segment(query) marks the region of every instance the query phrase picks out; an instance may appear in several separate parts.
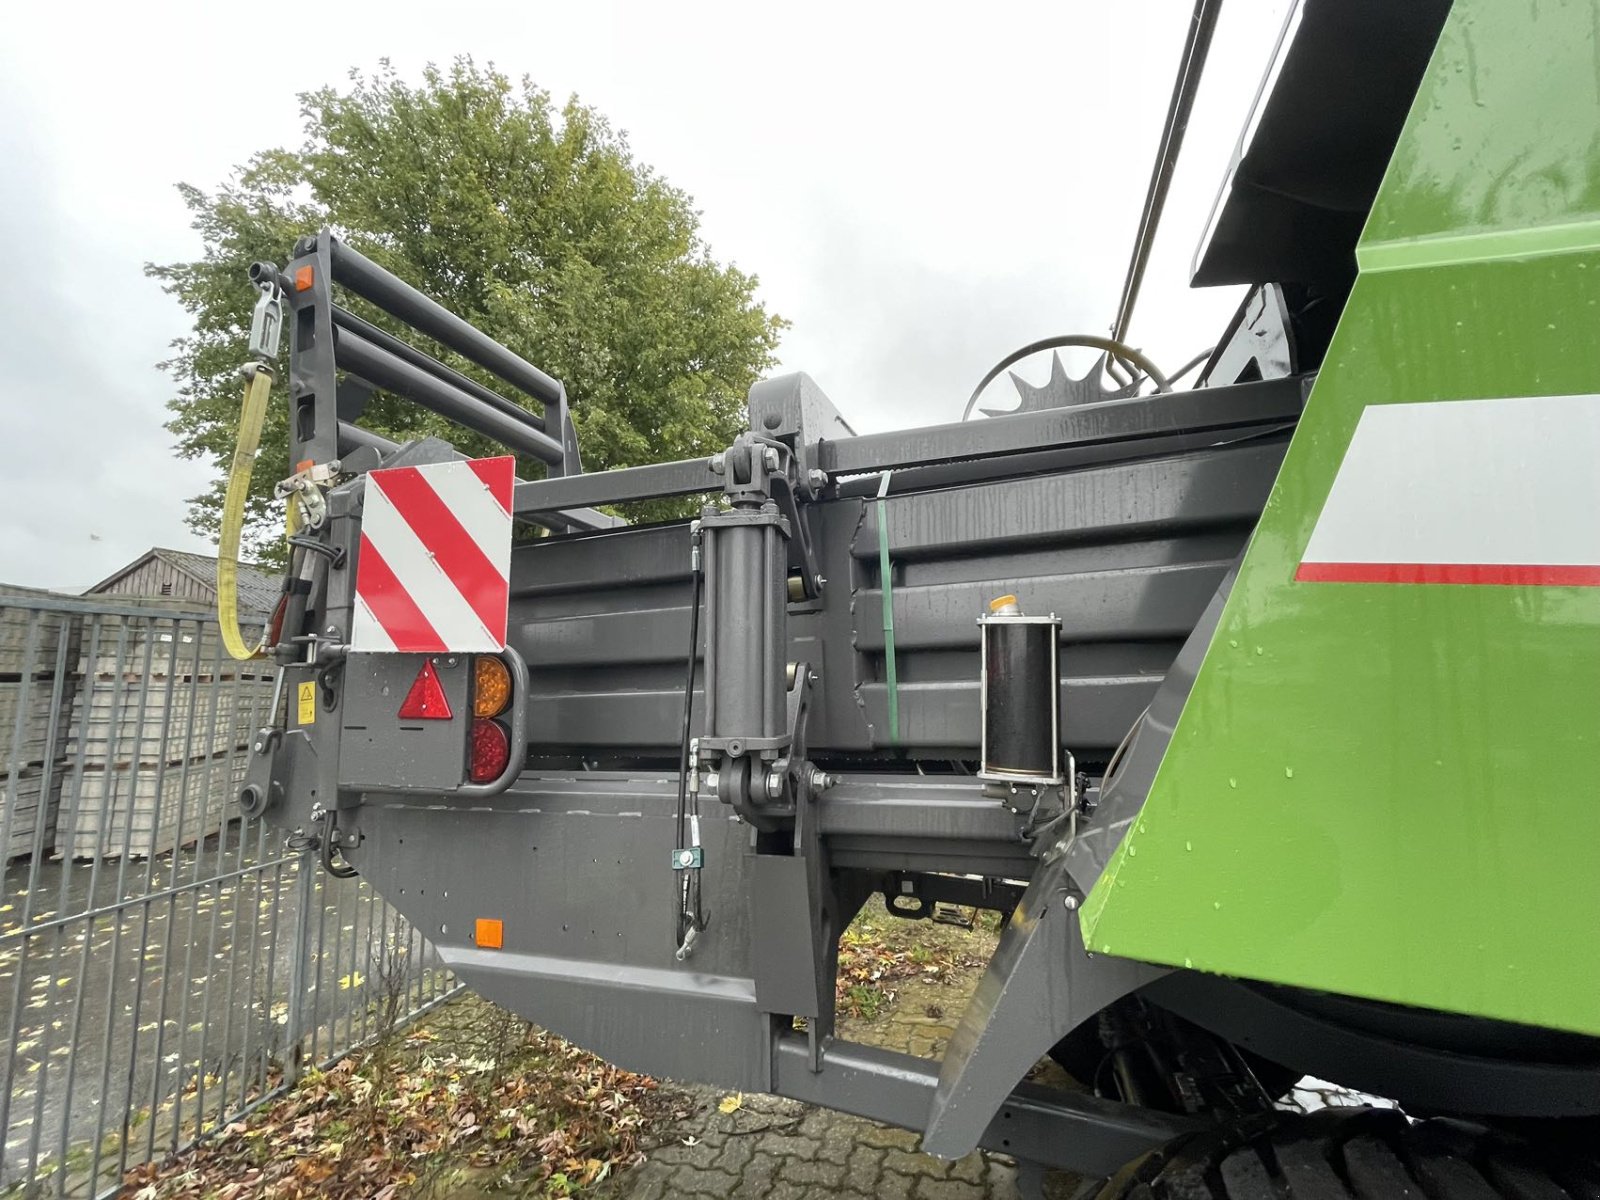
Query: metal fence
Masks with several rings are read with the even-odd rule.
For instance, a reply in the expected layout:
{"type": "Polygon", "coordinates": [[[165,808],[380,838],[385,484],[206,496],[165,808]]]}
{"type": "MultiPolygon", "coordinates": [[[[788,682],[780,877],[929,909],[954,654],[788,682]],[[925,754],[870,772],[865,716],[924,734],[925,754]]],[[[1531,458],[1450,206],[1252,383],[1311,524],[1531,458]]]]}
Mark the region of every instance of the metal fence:
{"type": "Polygon", "coordinates": [[[0,1195],[97,1196],[116,1190],[129,1167],[175,1153],[280,1093],[307,1064],[327,1062],[416,1015],[453,992],[456,985],[415,930],[364,885],[325,877],[313,852],[288,852],[280,835],[237,821],[235,802],[252,732],[266,722],[275,689],[270,663],[236,663],[225,655],[214,618],[193,611],[0,595],[0,848],[4,854],[0,936],[0,1195]]]}

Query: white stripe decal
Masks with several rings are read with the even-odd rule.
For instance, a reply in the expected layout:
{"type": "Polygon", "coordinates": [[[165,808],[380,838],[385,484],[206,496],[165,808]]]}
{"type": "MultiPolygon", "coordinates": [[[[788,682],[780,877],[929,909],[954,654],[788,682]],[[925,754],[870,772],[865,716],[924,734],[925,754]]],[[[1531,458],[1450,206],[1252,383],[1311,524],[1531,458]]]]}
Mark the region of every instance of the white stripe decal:
{"type": "Polygon", "coordinates": [[[1600,568],[1600,396],[1582,395],[1371,405],[1364,410],[1308,543],[1299,575],[1303,579],[1374,581],[1521,583],[1581,583],[1600,568]]]}
{"type": "MultiPolygon", "coordinates": [[[[507,535],[508,519],[506,511],[486,486],[471,471],[462,469],[439,470],[425,466],[418,470],[490,562],[498,568],[503,578],[509,575],[510,539],[507,535]]],[[[436,466],[456,467],[455,463],[436,466]]]]}
{"type": "Polygon", "coordinates": [[[355,597],[355,614],[353,624],[352,644],[366,651],[382,652],[395,650],[394,642],[382,624],[375,618],[365,600],[358,593],[355,597]]]}
{"type": "Polygon", "coordinates": [[[445,645],[455,651],[496,650],[500,648],[446,572],[437,564],[382,489],[380,476],[369,475],[361,529],[399,578],[406,581],[406,591],[445,645]]]}

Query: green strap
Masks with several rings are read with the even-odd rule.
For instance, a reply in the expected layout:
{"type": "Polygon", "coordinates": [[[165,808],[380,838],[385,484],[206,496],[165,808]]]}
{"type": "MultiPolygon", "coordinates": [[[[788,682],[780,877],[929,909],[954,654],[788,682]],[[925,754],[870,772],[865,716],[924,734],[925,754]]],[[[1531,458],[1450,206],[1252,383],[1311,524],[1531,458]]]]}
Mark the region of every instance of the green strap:
{"type": "Polygon", "coordinates": [[[888,541],[886,514],[886,496],[892,471],[884,471],[877,494],[879,559],[881,586],[882,627],[885,639],[886,682],[887,686],[887,717],[889,745],[898,745],[900,741],[900,729],[893,605],[892,572],[888,541]]]}

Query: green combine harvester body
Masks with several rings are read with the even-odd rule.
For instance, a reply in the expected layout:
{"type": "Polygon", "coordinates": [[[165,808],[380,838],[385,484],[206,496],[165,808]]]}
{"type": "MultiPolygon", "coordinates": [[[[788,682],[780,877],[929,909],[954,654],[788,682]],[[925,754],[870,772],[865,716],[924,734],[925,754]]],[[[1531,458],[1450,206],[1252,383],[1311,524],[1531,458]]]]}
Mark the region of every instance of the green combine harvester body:
{"type": "Polygon", "coordinates": [[[1524,5],[1458,0],[1445,26],[1358,245],[1358,277],[1143,812],[1083,909],[1084,940],[1099,952],[1416,1006],[1600,1035],[1600,339],[1600,83],[1596,9],[1591,3],[1524,5]]]}

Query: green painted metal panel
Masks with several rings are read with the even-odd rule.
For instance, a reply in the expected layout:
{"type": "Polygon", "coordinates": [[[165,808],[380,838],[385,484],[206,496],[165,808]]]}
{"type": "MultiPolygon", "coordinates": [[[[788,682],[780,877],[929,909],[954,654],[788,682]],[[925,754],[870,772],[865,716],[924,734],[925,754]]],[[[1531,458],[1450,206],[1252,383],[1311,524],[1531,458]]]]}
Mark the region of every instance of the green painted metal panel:
{"type": "MultiPolygon", "coordinates": [[[[1455,402],[1497,397],[1588,396],[1558,407],[1600,427],[1600,9],[1600,5],[1457,0],[1361,240],[1359,279],[1144,811],[1081,911],[1086,942],[1096,951],[1431,1008],[1600,1034],[1600,586],[1305,582],[1295,578],[1367,406],[1428,403],[1448,428],[1473,429],[1455,402]]],[[[1550,476],[1582,457],[1571,439],[1543,435],[1535,453],[1518,452],[1511,475],[1481,481],[1531,544],[1593,543],[1600,510],[1521,512],[1521,496],[1552,494],[1550,476]]],[[[1378,540],[1434,537],[1425,517],[1399,505],[1378,540]]],[[[1420,478],[1448,469],[1449,439],[1411,446],[1420,478]]],[[[1463,510],[1452,538],[1495,525],[1463,510]]]]}

